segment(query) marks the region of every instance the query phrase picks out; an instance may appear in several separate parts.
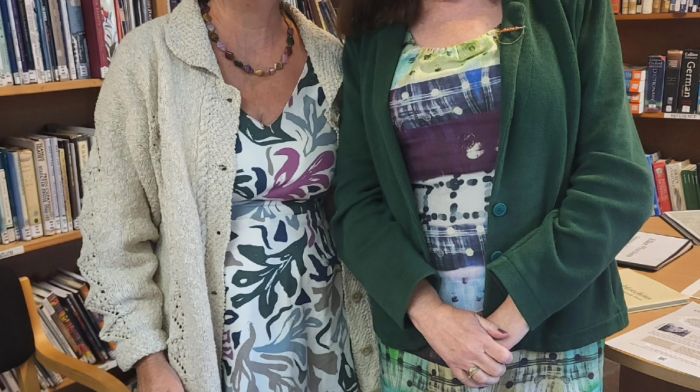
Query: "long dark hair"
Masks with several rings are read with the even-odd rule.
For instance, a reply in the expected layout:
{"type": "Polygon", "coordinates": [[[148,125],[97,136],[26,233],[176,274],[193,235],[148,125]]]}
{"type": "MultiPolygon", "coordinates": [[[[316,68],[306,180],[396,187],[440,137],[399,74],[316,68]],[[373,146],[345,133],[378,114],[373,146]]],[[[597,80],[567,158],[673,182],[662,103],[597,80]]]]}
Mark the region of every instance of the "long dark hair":
{"type": "Polygon", "coordinates": [[[349,37],[379,28],[391,24],[398,24],[411,25],[415,23],[420,16],[422,4],[422,0],[342,0],[338,17],[338,27],[342,34],[349,37]]]}

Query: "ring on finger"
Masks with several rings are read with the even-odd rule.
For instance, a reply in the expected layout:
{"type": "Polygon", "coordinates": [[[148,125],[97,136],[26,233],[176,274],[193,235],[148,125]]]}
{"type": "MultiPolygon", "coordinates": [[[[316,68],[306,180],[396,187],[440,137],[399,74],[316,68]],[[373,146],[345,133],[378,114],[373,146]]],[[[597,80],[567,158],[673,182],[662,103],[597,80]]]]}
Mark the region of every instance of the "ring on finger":
{"type": "Polygon", "coordinates": [[[469,379],[473,379],[473,378],[477,373],[481,371],[481,370],[478,366],[474,366],[467,370],[467,375],[469,379]]]}

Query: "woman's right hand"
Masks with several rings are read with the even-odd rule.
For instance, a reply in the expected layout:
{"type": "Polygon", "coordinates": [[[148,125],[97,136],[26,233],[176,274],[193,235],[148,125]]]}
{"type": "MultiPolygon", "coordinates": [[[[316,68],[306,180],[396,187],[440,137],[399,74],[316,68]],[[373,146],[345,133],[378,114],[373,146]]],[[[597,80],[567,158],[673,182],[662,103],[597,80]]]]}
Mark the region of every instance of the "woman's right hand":
{"type": "Polygon", "coordinates": [[[454,376],[468,387],[476,388],[496,384],[507,369],[505,365],[512,361],[512,353],[496,341],[508,337],[507,333],[491,322],[472,312],[464,311],[443,303],[432,286],[424,281],[418,286],[409,306],[409,316],[414,325],[425,338],[433,350],[442,358],[452,371],[454,376]],[[468,371],[476,366],[479,370],[471,379],[468,375],[468,371]]]}
{"type": "Polygon", "coordinates": [[[138,392],[184,392],[184,388],[180,379],[176,372],[170,365],[164,353],[160,352],[145,357],[139,361],[136,367],[137,379],[137,386],[138,392]]]}

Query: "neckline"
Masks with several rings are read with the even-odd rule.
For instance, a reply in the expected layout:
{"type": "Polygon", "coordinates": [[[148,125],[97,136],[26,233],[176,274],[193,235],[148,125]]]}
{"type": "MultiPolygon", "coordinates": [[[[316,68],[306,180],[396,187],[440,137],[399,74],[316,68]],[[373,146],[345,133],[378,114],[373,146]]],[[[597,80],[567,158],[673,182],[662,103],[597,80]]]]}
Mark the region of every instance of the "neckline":
{"type": "Polygon", "coordinates": [[[268,129],[281,122],[285,113],[286,113],[290,101],[298,95],[300,91],[298,87],[303,78],[307,76],[310,71],[312,70],[310,57],[307,53],[307,56],[304,67],[297,80],[293,90],[286,102],[279,115],[275,119],[271,124],[266,124],[262,121],[246,112],[241,105],[240,113],[247,118],[252,121],[255,125],[260,127],[263,129],[268,129]]]}
{"type": "Polygon", "coordinates": [[[405,43],[413,46],[422,52],[428,52],[432,53],[439,52],[444,52],[450,50],[455,50],[460,47],[477,44],[481,41],[487,38],[492,38],[497,35],[499,30],[498,26],[493,28],[474,38],[461,42],[451,45],[444,46],[440,47],[432,47],[424,46],[417,44],[414,36],[411,30],[407,28],[407,35],[405,43]]]}

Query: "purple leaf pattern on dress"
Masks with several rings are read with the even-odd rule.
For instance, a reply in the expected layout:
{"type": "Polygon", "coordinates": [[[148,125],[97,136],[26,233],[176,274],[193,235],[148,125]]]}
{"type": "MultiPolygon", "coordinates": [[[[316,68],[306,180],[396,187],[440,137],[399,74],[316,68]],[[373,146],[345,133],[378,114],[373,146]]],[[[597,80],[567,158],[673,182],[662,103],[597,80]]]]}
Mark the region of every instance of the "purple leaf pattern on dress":
{"type": "Polygon", "coordinates": [[[275,175],[274,184],[266,196],[269,199],[287,200],[303,198],[309,194],[308,187],[315,185],[319,186],[323,189],[329,189],[331,180],[329,170],[334,166],[335,160],[335,155],[332,151],[327,151],[320,154],[302,174],[295,181],[294,178],[299,170],[301,156],[297,150],[290,148],[283,148],[273,155],[286,157],[286,162],[275,175]]]}

